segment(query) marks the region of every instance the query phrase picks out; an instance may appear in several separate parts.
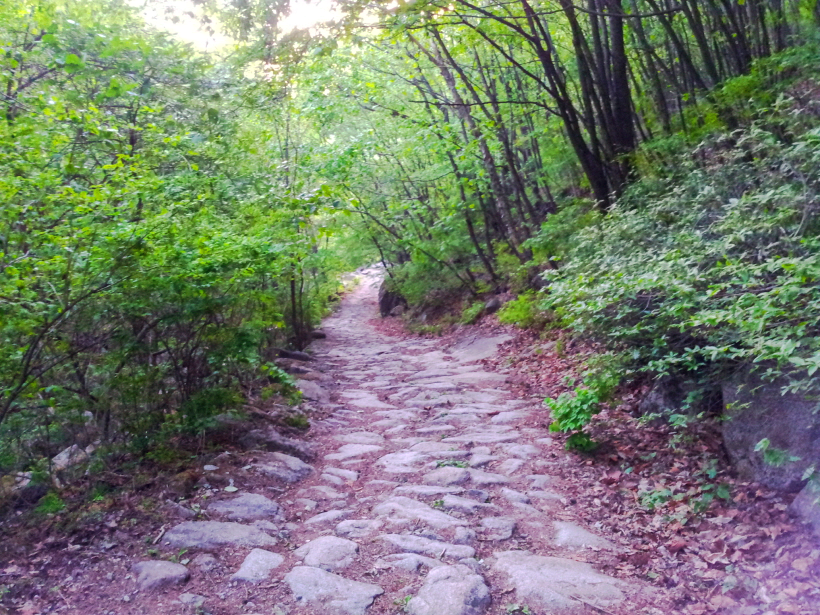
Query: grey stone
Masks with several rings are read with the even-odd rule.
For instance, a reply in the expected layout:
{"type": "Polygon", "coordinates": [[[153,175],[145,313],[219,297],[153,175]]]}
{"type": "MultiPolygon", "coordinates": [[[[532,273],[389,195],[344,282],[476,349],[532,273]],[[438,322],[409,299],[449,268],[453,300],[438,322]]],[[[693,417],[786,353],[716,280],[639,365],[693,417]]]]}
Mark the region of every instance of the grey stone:
{"type": "Polygon", "coordinates": [[[469,460],[469,466],[475,468],[484,466],[493,461],[494,461],[500,458],[494,455],[488,454],[473,454],[469,460]]]}
{"type": "Polygon", "coordinates": [[[509,502],[514,503],[523,503],[528,504],[531,502],[530,498],[526,495],[520,492],[507,488],[502,488],[500,492],[502,497],[509,502]]]}
{"type": "Polygon", "coordinates": [[[253,583],[258,583],[267,579],[270,575],[271,571],[278,567],[285,561],[282,555],[261,549],[255,548],[247,555],[238,571],[231,576],[231,581],[237,581],[253,583]]]}
{"type": "MultiPolygon", "coordinates": [[[[214,472],[218,470],[218,466],[208,464],[203,466],[203,470],[207,472],[214,472]]],[[[182,594],[185,595],[194,595],[192,594],[182,594]]]]}
{"type": "Polygon", "coordinates": [[[346,481],[350,482],[354,482],[358,479],[359,473],[356,471],[350,470],[331,467],[325,467],[324,472],[331,475],[336,476],[346,481]]]}
{"type": "Polygon", "coordinates": [[[345,510],[333,509],[314,516],[305,521],[305,525],[318,525],[337,521],[343,519],[351,514],[352,510],[345,510]]]}
{"type": "Polygon", "coordinates": [[[423,476],[423,480],[426,484],[444,486],[456,485],[464,483],[470,479],[470,474],[466,469],[457,467],[445,466],[429,472],[423,476]]]}
{"type": "Polygon", "coordinates": [[[516,601],[527,605],[532,609],[542,610],[557,615],[588,613],[586,603],[602,609],[611,609],[623,601],[625,597],[621,589],[625,584],[621,581],[597,572],[588,564],[568,559],[533,555],[526,551],[495,552],[496,561],[493,566],[494,571],[503,575],[516,592],[516,601]]]}
{"type": "Polygon", "coordinates": [[[395,308],[400,306],[405,309],[407,305],[406,299],[399,293],[390,288],[391,283],[389,278],[385,278],[380,285],[378,292],[378,304],[381,317],[386,317],[391,314],[395,308]]]}
{"type": "Polygon", "coordinates": [[[497,430],[497,431],[480,432],[444,438],[442,442],[451,443],[485,443],[487,444],[509,442],[519,440],[521,436],[520,432],[514,431],[509,432],[497,430]]]}
{"type": "Polygon", "coordinates": [[[325,459],[339,461],[350,459],[378,451],[384,449],[381,446],[369,444],[345,444],[335,453],[325,455],[325,459]]]}
{"type": "Polygon", "coordinates": [[[500,474],[491,473],[473,469],[469,471],[472,482],[477,485],[481,486],[485,485],[506,484],[510,482],[509,478],[500,474]]]}
{"type": "Polygon", "coordinates": [[[541,449],[531,444],[504,444],[499,447],[507,454],[518,458],[526,460],[541,454],[541,449]]]}
{"type": "Polygon", "coordinates": [[[516,527],[516,520],[506,517],[488,517],[481,520],[482,532],[482,537],[486,540],[505,540],[511,537],[516,527]]]}
{"type": "Polygon", "coordinates": [[[493,505],[479,502],[471,499],[448,494],[443,497],[442,504],[443,509],[453,510],[467,514],[471,514],[479,510],[488,511],[496,509],[493,505]]]}
{"type": "Polygon", "coordinates": [[[471,529],[463,527],[459,527],[455,529],[454,534],[453,543],[456,544],[468,545],[474,543],[476,536],[476,532],[471,529]]]}
{"type": "Polygon", "coordinates": [[[284,520],[284,516],[280,506],[268,498],[259,494],[242,494],[230,500],[222,500],[210,503],[207,508],[209,512],[221,515],[231,520],[248,520],[265,519],[284,520]]]}
{"type": "Polygon", "coordinates": [[[334,436],[334,439],[341,442],[351,444],[360,444],[379,445],[384,443],[384,437],[377,433],[365,431],[361,431],[348,434],[345,434],[334,436]]]}
{"type": "Polygon", "coordinates": [[[199,609],[203,606],[206,600],[206,597],[199,595],[191,593],[184,593],[179,595],[178,600],[181,603],[189,606],[193,608],[194,610],[199,609]]]}
{"type": "Polygon", "coordinates": [[[337,476],[325,473],[320,475],[320,479],[333,485],[340,486],[344,484],[344,480],[337,476]]]}
{"type": "Polygon", "coordinates": [[[420,466],[429,459],[428,455],[415,451],[399,451],[401,452],[391,453],[383,456],[377,460],[377,464],[383,468],[385,472],[392,473],[413,473],[418,472],[421,468],[420,466]]]}
{"type": "Polygon", "coordinates": [[[394,488],[394,494],[399,495],[436,496],[446,494],[455,494],[464,492],[464,488],[460,487],[434,486],[432,485],[405,485],[394,488]]]}
{"type": "MultiPolygon", "coordinates": [[[[77,444],[75,444],[58,453],[51,461],[51,467],[53,471],[59,472],[89,460],[89,453],[77,444]]],[[[90,446],[87,448],[93,451],[94,447],[90,446]]]]}
{"type": "Polygon", "coordinates": [[[491,357],[495,354],[499,345],[512,339],[512,336],[507,334],[489,337],[478,334],[466,338],[460,341],[451,348],[450,352],[456,360],[462,363],[474,362],[491,357]]]}
{"type": "Polygon", "coordinates": [[[456,559],[475,556],[475,549],[466,545],[456,545],[420,536],[403,534],[385,534],[378,538],[401,551],[421,554],[436,558],[450,557],[456,559]]]}
{"type": "Polygon", "coordinates": [[[432,528],[441,529],[467,524],[464,520],[458,519],[415,500],[401,496],[394,496],[373,508],[373,513],[378,516],[386,517],[389,523],[407,525],[411,523],[420,522],[432,528]]]}
{"type": "Polygon", "coordinates": [[[345,499],[346,495],[328,486],[322,485],[315,485],[310,487],[299,490],[296,495],[305,498],[313,498],[320,501],[327,500],[345,499]]]}
{"type": "Polygon", "coordinates": [[[216,569],[219,565],[217,560],[211,553],[201,553],[192,558],[191,564],[205,572],[210,572],[216,569]]]}
{"type": "Polygon", "coordinates": [[[411,599],[407,606],[407,612],[413,615],[481,615],[485,613],[491,602],[490,592],[482,577],[467,566],[460,565],[442,566],[431,569],[426,578],[424,584],[416,596],[411,599]]]}
{"type": "Polygon", "coordinates": [[[307,477],[313,472],[314,468],[296,457],[281,453],[274,452],[262,457],[259,462],[253,465],[258,471],[266,475],[278,478],[284,482],[289,483],[295,483],[307,477]]]}
{"type": "Polygon", "coordinates": [[[352,541],[334,536],[323,536],[307,543],[294,551],[294,555],[303,560],[305,565],[316,567],[331,571],[344,569],[353,563],[355,557],[358,552],[358,545],[352,541]]]}
{"type": "Polygon", "coordinates": [[[136,582],[140,590],[156,590],[184,583],[190,578],[190,574],[187,568],[183,565],[163,560],[150,560],[136,563],[132,566],[132,570],[136,575],[136,582]]]}
{"type": "Polygon", "coordinates": [[[723,386],[723,399],[726,405],[727,418],[723,424],[723,435],[724,445],[730,459],[742,478],[760,483],[769,488],[796,492],[803,488],[805,481],[802,477],[806,469],[820,459],[820,414],[817,400],[791,393],[781,394],[781,389],[788,383],[783,379],[766,384],[746,370],[723,386]],[[754,450],[759,442],[765,438],[769,440],[771,448],[779,450],[799,459],[776,466],[765,461],[762,452],[754,450]]]}
{"type": "Polygon", "coordinates": [[[274,546],[278,541],[258,528],[231,522],[201,521],[193,521],[180,524],[168,531],[164,537],[164,541],[176,548],[197,548],[205,550],[211,550],[227,545],[249,547],[265,547],[274,546]]]}
{"type": "Polygon", "coordinates": [[[523,466],[525,462],[521,459],[516,459],[508,459],[503,462],[496,467],[502,473],[506,475],[512,474],[519,470],[523,466]]]}
{"type": "Polygon", "coordinates": [[[495,416],[492,416],[491,423],[496,424],[508,424],[527,417],[529,413],[524,411],[516,410],[501,412],[495,416]]]}
{"type": "Polygon", "coordinates": [[[277,432],[272,426],[265,429],[257,429],[246,432],[239,440],[240,444],[247,449],[258,449],[277,452],[281,452],[296,456],[306,461],[312,459],[315,455],[311,447],[306,443],[300,440],[286,437],[277,432]]]}
{"type": "Polygon", "coordinates": [[[383,593],[382,588],[376,585],[353,581],[321,569],[308,566],[297,566],[284,577],[297,604],[301,606],[309,606],[315,612],[323,610],[332,614],[353,615],[364,615],[365,611],[373,602],[375,598],[383,593]]]}
{"type": "Polygon", "coordinates": [[[497,296],[491,298],[485,302],[484,307],[484,312],[487,314],[492,314],[496,312],[500,309],[504,302],[497,296]]]}
{"type": "Polygon", "coordinates": [[[556,532],[554,542],[557,546],[571,548],[591,548],[605,550],[616,550],[616,545],[610,541],[602,537],[598,536],[579,526],[571,522],[559,521],[553,523],[556,532]]]}
{"type": "Polygon", "coordinates": [[[380,520],[351,519],[340,522],[335,529],[335,533],[340,536],[345,536],[351,538],[361,538],[369,536],[373,534],[379,530],[384,523],[380,520]]]}
{"type": "Polygon", "coordinates": [[[446,565],[439,561],[422,555],[411,553],[400,553],[398,554],[391,554],[379,559],[376,563],[376,568],[394,568],[410,572],[416,572],[423,566],[427,568],[433,568],[446,565]]]}
{"type": "Polygon", "coordinates": [[[820,536],[820,487],[816,480],[811,480],[800,492],[790,506],[789,511],[804,523],[808,523],[813,530],[816,536],[820,536]]]}
{"type": "Polygon", "coordinates": [[[330,393],[325,389],[316,383],[310,380],[296,380],[295,383],[297,387],[302,393],[304,398],[324,404],[330,403],[330,393]]]}

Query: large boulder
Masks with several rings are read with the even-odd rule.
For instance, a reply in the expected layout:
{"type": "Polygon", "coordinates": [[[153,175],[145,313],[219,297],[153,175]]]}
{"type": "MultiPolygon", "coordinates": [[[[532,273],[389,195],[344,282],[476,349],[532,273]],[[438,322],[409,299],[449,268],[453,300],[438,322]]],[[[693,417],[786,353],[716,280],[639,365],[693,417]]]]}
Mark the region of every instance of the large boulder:
{"type": "Polygon", "coordinates": [[[404,297],[400,294],[391,289],[391,284],[388,278],[381,282],[378,294],[378,301],[380,313],[383,318],[390,315],[394,308],[401,306],[406,307],[407,303],[404,297]]]}
{"type": "Polygon", "coordinates": [[[787,383],[784,379],[765,383],[747,369],[737,375],[723,386],[723,396],[726,407],[726,418],[723,424],[723,435],[725,448],[733,464],[742,478],[760,483],[768,488],[786,491],[798,491],[807,483],[803,476],[806,469],[820,461],[820,417],[817,400],[808,396],[781,392],[787,383]],[[766,461],[762,450],[755,450],[763,439],[769,440],[768,449],[782,459],[776,465],[766,461]]]}

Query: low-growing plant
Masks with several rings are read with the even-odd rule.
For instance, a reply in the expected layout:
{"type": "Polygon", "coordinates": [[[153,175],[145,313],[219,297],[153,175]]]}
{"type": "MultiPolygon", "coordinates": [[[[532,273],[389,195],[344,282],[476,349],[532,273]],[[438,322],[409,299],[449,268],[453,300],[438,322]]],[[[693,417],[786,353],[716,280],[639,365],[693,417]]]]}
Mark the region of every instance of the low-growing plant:
{"type": "Polygon", "coordinates": [[[600,402],[597,393],[587,388],[577,387],[573,393],[564,392],[557,398],[548,398],[545,402],[550,409],[553,420],[550,426],[550,431],[569,433],[570,435],[566,443],[566,449],[587,452],[595,449],[597,445],[584,430],[586,426],[594,415],[600,413],[600,402]]]}
{"type": "Polygon", "coordinates": [[[43,515],[60,513],[65,508],[66,504],[59,494],[54,491],[50,491],[40,499],[35,509],[35,512],[43,515]]]}
{"type": "Polygon", "coordinates": [[[484,309],[484,302],[477,301],[472,304],[463,310],[461,315],[460,322],[463,324],[472,324],[476,322],[481,315],[484,309]]]}
{"type": "Polygon", "coordinates": [[[520,328],[529,328],[544,324],[545,320],[545,313],[540,310],[538,301],[534,291],[529,291],[519,295],[516,299],[508,302],[502,306],[498,313],[498,317],[499,321],[505,324],[512,324],[520,328]]]}

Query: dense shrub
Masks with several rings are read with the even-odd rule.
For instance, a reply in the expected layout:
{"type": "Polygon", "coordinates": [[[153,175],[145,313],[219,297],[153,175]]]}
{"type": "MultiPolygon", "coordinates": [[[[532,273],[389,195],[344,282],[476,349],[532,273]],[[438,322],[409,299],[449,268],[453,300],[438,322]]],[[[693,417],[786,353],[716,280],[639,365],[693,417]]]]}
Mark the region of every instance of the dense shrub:
{"type": "MultiPolygon", "coordinates": [[[[756,364],[770,374],[795,373],[794,389],[807,386],[820,365],[820,265],[820,109],[815,101],[807,105],[783,95],[773,107],[762,110],[750,128],[706,139],[686,156],[678,156],[676,172],[649,177],[634,184],[607,217],[577,233],[563,268],[547,274],[551,284],[543,306],[557,311],[577,332],[595,336],[634,359],[634,364],[657,374],[696,372],[717,375],[721,370],[739,363],[756,364]]],[[[817,88],[817,83],[803,83],[802,88],[817,88]]]]}

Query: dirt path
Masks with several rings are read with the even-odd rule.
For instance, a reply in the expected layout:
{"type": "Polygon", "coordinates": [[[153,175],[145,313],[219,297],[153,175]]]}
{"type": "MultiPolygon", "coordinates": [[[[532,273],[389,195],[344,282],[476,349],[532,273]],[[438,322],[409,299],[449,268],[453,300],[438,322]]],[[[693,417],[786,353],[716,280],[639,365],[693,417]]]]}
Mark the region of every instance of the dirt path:
{"type": "Polygon", "coordinates": [[[130,591],[111,613],[225,613],[382,615],[386,614],[443,615],[590,613],[661,613],[659,590],[611,577],[621,546],[573,522],[572,504],[563,495],[562,478],[552,473],[551,439],[542,427],[535,427],[534,414],[543,412],[540,399],[514,399],[505,386],[505,374],[486,371],[479,360],[492,356],[506,336],[463,339],[448,349],[438,340],[390,338],[367,323],[376,313],[377,272],[369,272],[324,327],[328,337],[313,344],[319,385],[333,393],[329,417],[312,425],[312,453],[294,448],[295,455],[256,451],[232,460],[229,454],[203,469],[213,477],[197,518],[171,525],[157,545],[167,556],[131,566],[130,591]],[[178,563],[168,561],[167,554],[179,551],[178,563]]]}

